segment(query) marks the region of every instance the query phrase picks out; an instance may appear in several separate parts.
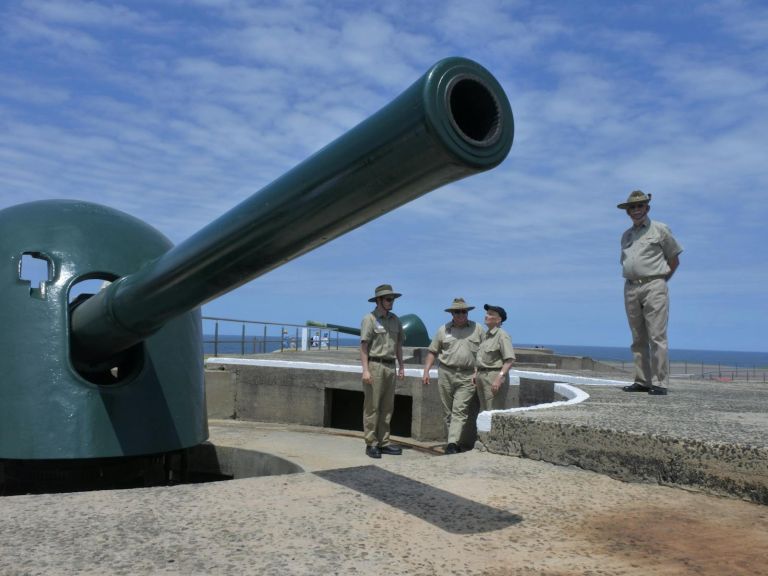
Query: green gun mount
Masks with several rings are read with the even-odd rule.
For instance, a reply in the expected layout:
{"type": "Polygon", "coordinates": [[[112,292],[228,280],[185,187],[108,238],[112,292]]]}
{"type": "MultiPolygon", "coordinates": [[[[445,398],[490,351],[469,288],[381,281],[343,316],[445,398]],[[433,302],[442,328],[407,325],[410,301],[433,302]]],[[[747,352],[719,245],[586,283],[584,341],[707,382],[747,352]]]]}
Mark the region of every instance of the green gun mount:
{"type": "Polygon", "coordinates": [[[440,186],[495,167],[507,156],[513,141],[514,123],[508,100],[497,81],[482,66],[460,57],[442,60],[387,106],[174,248],[160,232],[125,213],[91,203],[65,200],[37,201],[0,210],[0,288],[4,296],[0,309],[3,330],[0,336],[0,459],[29,461],[114,458],[167,453],[192,447],[208,439],[202,359],[201,305],[341,235],[440,186]],[[36,287],[23,277],[22,263],[24,255],[46,260],[49,277],[36,287]],[[72,288],[83,280],[104,281],[104,287],[89,298],[71,298],[72,288]]]}
{"type": "MultiPolygon", "coordinates": [[[[402,324],[405,337],[404,345],[414,347],[428,347],[431,342],[428,332],[425,325],[418,315],[412,314],[405,314],[398,316],[402,324]]],[[[361,332],[360,328],[357,328],[334,324],[323,323],[314,321],[307,321],[306,326],[331,329],[341,333],[352,335],[360,336],[361,332]]]]}

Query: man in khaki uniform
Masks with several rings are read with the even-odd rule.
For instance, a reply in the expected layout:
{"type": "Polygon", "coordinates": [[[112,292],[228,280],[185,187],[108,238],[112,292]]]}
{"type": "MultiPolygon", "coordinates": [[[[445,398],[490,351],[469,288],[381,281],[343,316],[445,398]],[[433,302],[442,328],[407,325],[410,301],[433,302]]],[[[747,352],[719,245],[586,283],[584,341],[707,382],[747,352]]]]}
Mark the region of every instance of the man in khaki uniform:
{"type": "Polygon", "coordinates": [[[481,326],[468,319],[468,312],[475,308],[466,303],[463,298],[456,298],[445,311],[451,313],[452,321],[440,326],[429,347],[423,374],[423,385],[428,385],[430,381],[429,372],[437,356],[439,360],[438,373],[438,382],[445,423],[448,431],[447,438],[446,454],[460,453],[459,440],[466,425],[470,406],[475,395],[473,379],[475,371],[475,357],[482,339],[483,331],[481,326]]]}
{"type": "Polygon", "coordinates": [[[634,383],[622,389],[628,392],[646,392],[652,395],[666,395],[668,386],[668,348],[667,331],[669,307],[668,282],[679,265],[679,255],[683,250],[666,225],[648,218],[651,196],[638,190],[631,192],[626,202],[616,205],[620,209],[625,210],[632,221],[632,225],[621,237],[621,263],[625,281],[624,292],[625,308],[632,335],[632,349],[635,369],[634,383]]]}
{"type": "Polygon", "coordinates": [[[361,326],[361,357],[364,398],[364,409],[363,416],[366,453],[370,458],[381,458],[382,454],[398,455],[402,453],[402,448],[390,443],[390,423],[394,407],[396,369],[395,360],[400,364],[396,376],[404,380],[404,370],[402,346],[404,337],[402,324],[397,316],[391,312],[394,302],[401,294],[394,292],[391,285],[383,284],[375,288],[375,294],[368,302],[376,302],[376,308],[363,318],[361,326]]]}
{"type": "Polygon", "coordinates": [[[507,318],[507,314],[502,307],[485,304],[484,309],[486,310],[485,323],[488,329],[485,333],[476,357],[476,370],[474,379],[481,411],[506,409],[506,400],[509,387],[509,371],[515,360],[515,356],[511,339],[507,332],[500,327],[507,318]]]}

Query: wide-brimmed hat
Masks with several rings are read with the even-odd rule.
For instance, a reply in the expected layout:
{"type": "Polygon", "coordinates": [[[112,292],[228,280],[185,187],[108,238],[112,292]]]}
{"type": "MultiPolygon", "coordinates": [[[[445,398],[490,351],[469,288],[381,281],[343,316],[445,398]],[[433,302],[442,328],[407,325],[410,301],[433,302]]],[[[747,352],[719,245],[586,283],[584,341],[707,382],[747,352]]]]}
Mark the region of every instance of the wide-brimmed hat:
{"type": "Polygon", "coordinates": [[[392,286],[388,284],[383,284],[376,287],[374,296],[367,301],[371,302],[375,302],[377,298],[387,296],[391,296],[394,298],[399,298],[402,294],[394,292],[392,286]]]}
{"type": "Polygon", "coordinates": [[[647,195],[643,192],[639,190],[635,190],[629,194],[626,202],[618,204],[617,208],[624,210],[628,208],[632,204],[645,203],[650,203],[652,196],[650,193],[647,195]]]}
{"type": "Polygon", "coordinates": [[[475,307],[467,304],[464,299],[459,297],[454,299],[452,303],[449,307],[445,309],[446,312],[450,312],[460,310],[465,310],[469,311],[474,309],[475,307]]]}
{"type": "Polygon", "coordinates": [[[494,311],[500,315],[502,323],[507,320],[507,316],[506,312],[503,307],[486,304],[484,306],[485,311],[494,311]]]}

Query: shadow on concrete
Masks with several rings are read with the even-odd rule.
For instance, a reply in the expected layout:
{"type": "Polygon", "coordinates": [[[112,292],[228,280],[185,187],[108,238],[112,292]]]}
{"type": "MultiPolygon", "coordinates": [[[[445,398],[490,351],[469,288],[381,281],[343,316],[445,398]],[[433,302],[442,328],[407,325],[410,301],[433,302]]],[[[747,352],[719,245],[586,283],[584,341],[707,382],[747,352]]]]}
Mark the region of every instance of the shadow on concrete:
{"type": "Polygon", "coordinates": [[[435,487],[383,469],[376,466],[355,467],[314,472],[319,477],[354,490],[419,518],[447,532],[458,534],[472,534],[495,531],[520,523],[524,519],[519,515],[470,500],[435,487]]]}

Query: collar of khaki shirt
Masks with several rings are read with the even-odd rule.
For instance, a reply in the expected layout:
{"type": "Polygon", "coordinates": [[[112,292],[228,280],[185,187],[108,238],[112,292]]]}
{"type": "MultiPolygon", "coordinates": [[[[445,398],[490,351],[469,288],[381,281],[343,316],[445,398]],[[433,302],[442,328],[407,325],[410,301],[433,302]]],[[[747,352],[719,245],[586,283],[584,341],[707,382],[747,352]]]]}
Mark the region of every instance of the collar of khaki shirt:
{"type": "Polygon", "coordinates": [[[633,222],[633,228],[633,229],[638,230],[645,228],[647,228],[650,224],[650,219],[647,215],[642,222],[637,226],[636,227],[633,222]]]}

